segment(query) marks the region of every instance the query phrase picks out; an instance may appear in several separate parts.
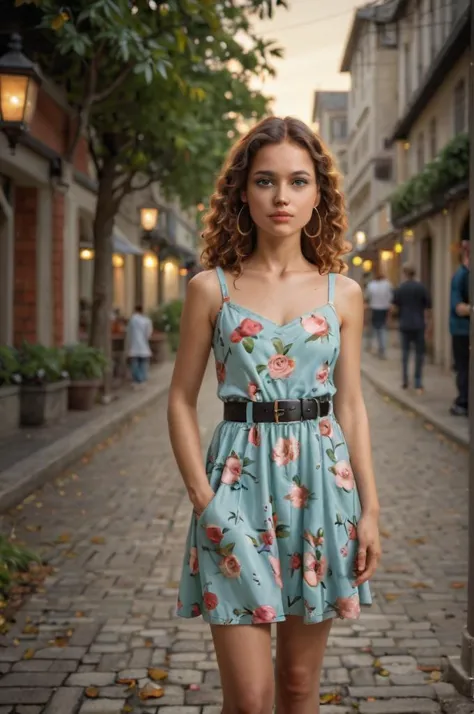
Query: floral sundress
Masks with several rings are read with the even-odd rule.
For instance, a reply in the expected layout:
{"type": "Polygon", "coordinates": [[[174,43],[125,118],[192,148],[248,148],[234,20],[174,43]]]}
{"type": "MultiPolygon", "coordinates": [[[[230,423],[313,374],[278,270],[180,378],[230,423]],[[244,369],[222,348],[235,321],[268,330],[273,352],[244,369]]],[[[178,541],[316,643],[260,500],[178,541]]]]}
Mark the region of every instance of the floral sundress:
{"type": "Polygon", "coordinates": [[[331,396],[336,392],[333,375],[340,348],[340,328],[333,301],[336,274],[328,274],[328,302],[282,326],[231,301],[222,269],[216,268],[224,300],[214,329],[213,346],[220,399],[247,402],[247,423],[223,421],[217,426],[207,453],[206,472],[215,496],[199,517],[192,515],[186,543],[176,614],[186,618],[201,616],[211,624],[256,624],[283,621],[289,615],[303,616],[305,623],[317,623],[332,617],[355,619],[360,615],[360,605],[372,604],[368,582],[353,588],[360,502],[343,432],[332,411],[326,418],[286,423],[252,423],[252,402],[331,396]]]}

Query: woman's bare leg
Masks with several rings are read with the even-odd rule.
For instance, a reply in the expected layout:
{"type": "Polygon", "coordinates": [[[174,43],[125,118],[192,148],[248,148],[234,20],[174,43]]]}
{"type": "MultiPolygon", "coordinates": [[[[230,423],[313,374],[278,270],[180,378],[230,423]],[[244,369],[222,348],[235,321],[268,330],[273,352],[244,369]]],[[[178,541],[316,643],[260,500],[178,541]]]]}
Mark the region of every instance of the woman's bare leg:
{"type": "Polygon", "coordinates": [[[274,675],[271,650],[271,632],[270,625],[212,625],[211,629],[220,673],[224,699],[222,714],[272,714],[274,703],[274,675]]]}
{"type": "Polygon", "coordinates": [[[316,624],[304,625],[302,617],[288,616],[286,621],[277,624],[276,690],[277,694],[276,714],[319,714],[319,698],[320,680],[324,654],[332,622],[332,619],[316,624]]]}

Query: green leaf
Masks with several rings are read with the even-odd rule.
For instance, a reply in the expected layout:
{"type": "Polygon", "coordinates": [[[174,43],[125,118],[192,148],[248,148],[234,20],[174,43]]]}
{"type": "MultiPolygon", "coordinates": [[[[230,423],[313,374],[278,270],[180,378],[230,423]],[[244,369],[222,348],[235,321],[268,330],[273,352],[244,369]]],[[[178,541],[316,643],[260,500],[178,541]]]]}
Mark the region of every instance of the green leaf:
{"type": "Polygon", "coordinates": [[[258,547],[259,545],[257,541],[254,537],[247,534],[246,534],[248,539],[251,541],[254,546],[254,547],[258,547]]]}
{"type": "Polygon", "coordinates": [[[247,353],[252,353],[254,348],[254,340],[250,337],[246,337],[242,340],[242,344],[247,353]]]}
{"type": "Polygon", "coordinates": [[[267,369],[267,365],[263,364],[259,364],[261,365],[257,365],[256,369],[258,374],[260,374],[267,369]]]}
{"type": "Polygon", "coordinates": [[[284,354],[284,350],[285,348],[283,343],[281,339],[277,338],[275,338],[271,340],[278,354],[284,354]]]}
{"type": "Polygon", "coordinates": [[[283,354],[286,355],[287,355],[291,348],[292,348],[293,344],[292,342],[284,347],[283,354]]]}
{"type": "Polygon", "coordinates": [[[245,469],[245,467],[254,463],[256,461],[248,458],[244,458],[243,462],[243,466],[245,469]]]}
{"type": "Polygon", "coordinates": [[[326,453],[329,458],[329,459],[335,463],[337,463],[337,460],[334,452],[332,449],[328,449],[327,448],[326,453]]]}
{"type": "Polygon", "coordinates": [[[283,529],[277,530],[276,534],[277,538],[288,538],[290,535],[290,530],[286,528],[281,528],[283,529]]]}

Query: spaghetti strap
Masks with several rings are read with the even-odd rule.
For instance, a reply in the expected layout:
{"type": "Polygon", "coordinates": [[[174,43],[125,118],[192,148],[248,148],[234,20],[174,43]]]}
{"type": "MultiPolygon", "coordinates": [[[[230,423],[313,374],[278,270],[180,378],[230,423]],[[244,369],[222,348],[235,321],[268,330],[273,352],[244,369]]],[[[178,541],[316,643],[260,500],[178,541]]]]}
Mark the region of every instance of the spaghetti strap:
{"type": "Polygon", "coordinates": [[[335,291],[335,286],[336,274],[334,273],[329,273],[328,278],[328,303],[333,305],[334,303],[335,291]]]}
{"type": "Polygon", "coordinates": [[[226,279],[224,273],[224,272],[220,266],[216,267],[216,271],[220,286],[222,295],[223,302],[229,302],[229,296],[228,292],[226,279]]]}

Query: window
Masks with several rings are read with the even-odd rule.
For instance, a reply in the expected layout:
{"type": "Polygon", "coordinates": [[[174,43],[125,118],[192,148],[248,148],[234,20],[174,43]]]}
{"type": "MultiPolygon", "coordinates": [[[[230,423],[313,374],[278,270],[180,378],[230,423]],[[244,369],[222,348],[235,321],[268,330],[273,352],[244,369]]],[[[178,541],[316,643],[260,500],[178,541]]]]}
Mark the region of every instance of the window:
{"type": "Polygon", "coordinates": [[[430,123],[430,155],[431,159],[435,158],[437,154],[437,123],[436,118],[433,117],[430,123]]]}
{"type": "Polygon", "coordinates": [[[454,91],[454,130],[455,134],[463,133],[466,129],[466,81],[463,79],[456,84],[454,91]]]}
{"type": "Polygon", "coordinates": [[[404,62],[405,78],[406,98],[406,102],[408,102],[411,96],[412,92],[412,81],[411,52],[411,46],[409,42],[404,45],[404,62]]]}
{"type": "Polygon", "coordinates": [[[420,171],[422,170],[425,164],[424,138],[423,132],[420,132],[418,136],[417,143],[417,170],[420,171]]]}
{"type": "Polygon", "coordinates": [[[429,48],[429,53],[431,61],[434,59],[436,52],[436,38],[435,15],[434,0],[428,0],[429,4],[428,15],[428,35],[430,47],[429,48]]]}
{"type": "Polygon", "coordinates": [[[330,134],[331,140],[339,140],[347,138],[347,117],[332,117],[330,121],[330,134]]]}
{"type": "Polygon", "coordinates": [[[397,23],[386,23],[378,26],[378,39],[380,47],[389,48],[398,48],[398,27],[397,23]]]}
{"type": "Polygon", "coordinates": [[[415,20],[417,31],[417,70],[418,82],[420,85],[422,79],[424,62],[424,28],[422,6],[421,0],[418,0],[417,7],[417,11],[415,16],[415,20]]]}

